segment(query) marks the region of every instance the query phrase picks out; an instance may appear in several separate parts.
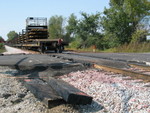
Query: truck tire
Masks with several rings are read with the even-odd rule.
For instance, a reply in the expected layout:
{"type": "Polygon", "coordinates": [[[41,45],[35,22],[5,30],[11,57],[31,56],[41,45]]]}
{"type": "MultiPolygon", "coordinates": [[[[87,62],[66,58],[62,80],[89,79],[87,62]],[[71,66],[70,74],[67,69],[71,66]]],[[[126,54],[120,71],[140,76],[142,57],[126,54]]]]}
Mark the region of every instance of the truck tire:
{"type": "Polygon", "coordinates": [[[43,43],[38,49],[38,50],[40,53],[44,53],[45,51],[43,43]]]}
{"type": "Polygon", "coordinates": [[[61,47],[57,47],[55,50],[55,53],[62,53],[62,48],[61,47]]]}
{"type": "Polygon", "coordinates": [[[61,53],[62,53],[62,50],[60,48],[58,52],[61,53]]]}
{"type": "Polygon", "coordinates": [[[62,46],[59,46],[58,51],[60,53],[62,53],[62,49],[63,50],[62,46]]]}
{"type": "Polygon", "coordinates": [[[54,53],[57,53],[57,49],[53,50],[56,52],[54,53]]]}

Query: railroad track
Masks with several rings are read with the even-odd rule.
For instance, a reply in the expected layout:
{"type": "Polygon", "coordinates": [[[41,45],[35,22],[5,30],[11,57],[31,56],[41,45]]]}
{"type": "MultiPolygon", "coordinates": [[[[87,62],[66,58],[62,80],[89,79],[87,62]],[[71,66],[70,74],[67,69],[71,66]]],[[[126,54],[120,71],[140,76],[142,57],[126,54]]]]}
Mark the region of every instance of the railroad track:
{"type": "MultiPolygon", "coordinates": [[[[114,61],[112,62],[117,62],[117,60],[110,59],[96,56],[84,55],[72,53],[63,53],[59,54],[49,53],[44,53],[48,55],[53,55],[59,57],[57,58],[62,57],[64,57],[64,59],[68,59],[76,60],[80,62],[87,62],[92,64],[92,67],[99,69],[104,69],[102,70],[110,71],[116,73],[122,74],[124,76],[130,76],[132,80],[133,79],[140,79],[144,81],[142,82],[150,82],[150,70],[150,66],[147,66],[139,64],[135,64],[124,61],[118,61],[121,62],[127,63],[125,64],[129,66],[130,67],[125,69],[119,68],[118,68],[111,66],[105,65],[98,63],[99,59],[103,60],[107,60],[108,63],[108,60],[113,60],[110,62],[114,61]],[[78,58],[73,58],[71,57],[70,59],[70,56],[78,56],[78,58]],[[66,55],[67,55],[71,55],[67,58],[66,55]],[[144,72],[149,73],[149,74],[145,74],[144,72]],[[132,68],[133,70],[130,69],[132,68]],[[137,71],[140,70],[142,71],[137,71]],[[80,57],[82,58],[79,58],[80,57]]],[[[33,50],[33,53],[38,54],[38,53],[41,54],[38,52],[34,52],[33,50]]]]}
{"type": "Polygon", "coordinates": [[[123,76],[127,76],[131,77],[131,81],[133,79],[139,79],[143,81],[144,82],[150,82],[150,66],[148,66],[135,63],[137,64],[135,64],[124,61],[118,61],[114,60],[114,61],[111,59],[102,58],[97,56],[93,56],[95,57],[85,55],[75,54],[70,53],[68,54],[65,53],[61,54],[54,54],[59,57],[64,57],[65,59],[70,58],[68,59],[73,58],[71,59],[77,61],[81,62],[85,62],[93,64],[91,66],[98,69],[102,69],[108,71],[110,71],[116,73],[122,74],[123,76]],[[118,65],[125,65],[129,67],[122,68],[107,65],[110,64],[108,63],[115,65],[115,64],[118,65]],[[108,62],[105,64],[106,63],[101,63],[101,60],[108,62]],[[77,57],[72,57],[75,56],[77,57]]]}
{"type": "MultiPolygon", "coordinates": [[[[54,107],[62,103],[66,103],[65,102],[73,104],[78,104],[78,102],[82,102],[79,104],[84,104],[91,103],[92,99],[93,98],[87,95],[83,92],[77,89],[76,88],[74,93],[72,93],[72,90],[65,90],[68,89],[74,89],[68,84],[61,81],[57,81],[57,79],[54,79],[47,76],[45,77],[41,76],[38,78],[22,76],[19,78],[20,77],[16,78],[23,83],[34,95],[42,101],[50,108],[54,107]],[[82,101],[75,101],[77,97],[80,100],[82,101]],[[57,95],[60,91],[63,92],[58,95],[57,95]],[[68,92],[66,98],[66,92],[68,92]],[[84,101],[88,99],[90,101],[84,101]],[[66,86],[67,87],[62,87],[62,86],[66,86]],[[54,92],[53,89],[56,89],[54,92]],[[58,86],[60,87],[55,87],[58,86]]],[[[150,67],[148,66],[141,65],[137,64],[133,64],[125,61],[119,61],[111,59],[102,58],[97,56],[95,57],[83,55],[68,53],[57,54],[53,53],[46,53],[46,55],[48,55],[52,57],[57,57],[58,59],[69,60],[73,62],[82,63],[82,64],[90,66],[91,68],[95,68],[113,72],[116,73],[122,74],[124,76],[128,76],[132,77],[129,79],[140,79],[144,82],[150,82],[150,74],[147,74],[148,72],[150,73],[150,67]]],[[[39,53],[35,53],[33,54],[37,54],[39,53]]]]}
{"type": "Polygon", "coordinates": [[[145,74],[138,72],[125,69],[121,69],[107,66],[104,66],[95,64],[93,65],[95,68],[102,69],[108,71],[110,71],[116,73],[122,74],[124,76],[130,76],[132,80],[133,79],[140,79],[144,81],[142,82],[150,82],[150,74],[145,74]]]}

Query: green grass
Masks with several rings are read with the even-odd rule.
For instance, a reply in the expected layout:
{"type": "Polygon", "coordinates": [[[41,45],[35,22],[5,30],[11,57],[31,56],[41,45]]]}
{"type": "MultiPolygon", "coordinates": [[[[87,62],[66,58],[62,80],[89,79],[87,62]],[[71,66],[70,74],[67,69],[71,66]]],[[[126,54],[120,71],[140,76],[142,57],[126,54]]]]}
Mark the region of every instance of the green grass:
{"type": "Polygon", "coordinates": [[[6,51],[3,43],[0,43],[0,53],[2,53],[6,51]]]}
{"type": "Polygon", "coordinates": [[[1,53],[5,52],[5,49],[0,49],[0,53],[1,53]]]}
{"type": "Polygon", "coordinates": [[[134,43],[126,44],[116,48],[114,48],[113,52],[124,52],[133,53],[146,52],[150,52],[150,42],[145,42],[143,43],[134,43]]]}
{"type": "MultiPolygon", "coordinates": [[[[74,48],[65,48],[65,50],[68,50],[80,52],[93,52],[93,49],[91,48],[78,49],[74,48]]],[[[101,50],[96,49],[96,52],[101,52],[101,50]]]]}
{"type": "MultiPolygon", "coordinates": [[[[108,50],[102,50],[104,51],[96,49],[96,52],[104,52],[113,53],[111,52],[116,53],[126,52],[129,53],[135,53],[146,52],[150,52],[150,42],[146,42],[142,43],[135,43],[125,44],[121,46],[114,48],[106,49],[108,50]]],[[[93,52],[93,49],[91,48],[80,49],[70,48],[66,48],[66,50],[71,50],[81,52],[93,52]]]]}

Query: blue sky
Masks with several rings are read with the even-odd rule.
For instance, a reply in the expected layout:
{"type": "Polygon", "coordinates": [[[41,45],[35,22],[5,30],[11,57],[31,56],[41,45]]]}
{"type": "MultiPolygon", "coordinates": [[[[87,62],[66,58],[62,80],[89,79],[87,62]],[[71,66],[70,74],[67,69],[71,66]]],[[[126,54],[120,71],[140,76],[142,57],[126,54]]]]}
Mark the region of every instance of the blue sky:
{"type": "Polygon", "coordinates": [[[85,12],[89,14],[99,12],[103,12],[104,8],[105,7],[109,7],[109,0],[0,0],[0,18],[0,36],[1,36],[5,39],[7,39],[7,33],[10,31],[15,30],[16,32],[20,32],[21,30],[25,28],[25,19],[28,17],[47,17],[48,19],[52,16],[57,15],[61,15],[67,18],[72,13],[74,13],[79,19],[80,17],[80,12],[85,12]]]}

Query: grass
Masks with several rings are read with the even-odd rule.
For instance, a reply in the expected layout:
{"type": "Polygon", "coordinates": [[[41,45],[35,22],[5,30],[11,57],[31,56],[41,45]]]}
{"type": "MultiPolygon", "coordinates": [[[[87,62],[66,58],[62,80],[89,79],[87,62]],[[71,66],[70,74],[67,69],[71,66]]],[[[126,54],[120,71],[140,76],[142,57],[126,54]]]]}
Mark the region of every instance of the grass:
{"type": "Polygon", "coordinates": [[[0,49],[0,53],[1,53],[5,52],[5,49],[0,49]]]}
{"type": "Polygon", "coordinates": [[[2,53],[6,51],[3,43],[0,43],[0,53],[2,53]]]}
{"type": "Polygon", "coordinates": [[[146,52],[150,52],[150,42],[146,42],[142,43],[134,43],[126,44],[116,48],[115,47],[113,52],[124,52],[133,53],[146,52]]]}
{"type": "MultiPolygon", "coordinates": [[[[65,50],[75,51],[80,52],[93,52],[93,49],[91,48],[78,49],[74,48],[65,48],[65,50]]],[[[96,49],[96,52],[101,52],[101,50],[96,49]]]]}
{"type": "MultiPolygon", "coordinates": [[[[125,44],[121,46],[114,48],[107,49],[102,51],[103,50],[98,50],[97,48],[96,52],[107,52],[105,53],[109,52],[107,53],[113,53],[111,52],[116,53],[124,53],[122,52],[131,53],[135,53],[146,52],[150,52],[150,42],[144,42],[142,43],[135,43],[125,44]]],[[[70,48],[66,48],[66,50],[71,50],[81,52],[93,52],[93,49],[91,48],[80,49],[70,48]]]]}

